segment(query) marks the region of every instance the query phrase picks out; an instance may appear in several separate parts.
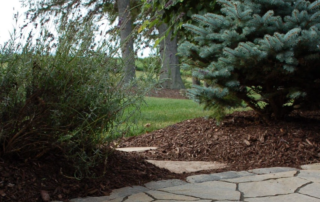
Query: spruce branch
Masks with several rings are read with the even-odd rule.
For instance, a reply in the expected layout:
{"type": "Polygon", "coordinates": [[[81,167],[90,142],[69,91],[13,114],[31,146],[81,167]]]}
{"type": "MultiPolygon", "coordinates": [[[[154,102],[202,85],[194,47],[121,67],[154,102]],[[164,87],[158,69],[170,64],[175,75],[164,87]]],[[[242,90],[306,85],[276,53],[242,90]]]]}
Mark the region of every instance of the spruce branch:
{"type": "Polygon", "coordinates": [[[309,10],[313,10],[319,8],[320,6],[320,0],[318,0],[314,2],[309,5],[308,8],[309,10]]]}
{"type": "Polygon", "coordinates": [[[200,23],[203,23],[207,25],[212,26],[212,23],[208,21],[209,20],[205,17],[201,15],[196,15],[198,14],[194,15],[193,14],[192,19],[200,23]]]}
{"type": "Polygon", "coordinates": [[[301,32],[301,28],[295,28],[291,30],[284,36],[285,41],[286,40],[287,41],[291,39],[292,37],[296,36],[301,32]]]}

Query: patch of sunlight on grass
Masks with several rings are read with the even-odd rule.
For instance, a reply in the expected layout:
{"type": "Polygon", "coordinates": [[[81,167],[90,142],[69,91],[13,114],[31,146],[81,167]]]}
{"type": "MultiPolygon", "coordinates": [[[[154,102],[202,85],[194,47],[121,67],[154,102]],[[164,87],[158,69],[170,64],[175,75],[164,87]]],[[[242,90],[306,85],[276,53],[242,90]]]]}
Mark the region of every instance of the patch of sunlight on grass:
{"type": "Polygon", "coordinates": [[[137,135],[149,132],[169,126],[182,121],[199,117],[204,117],[212,115],[210,111],[204,111],[202,106],[199,105],[191,100],[175,99],[157,98],[149,97],[145,97],[146,104],[141,107],[141,116],[135,126],[130,133],[129,136],[137,135]]]}

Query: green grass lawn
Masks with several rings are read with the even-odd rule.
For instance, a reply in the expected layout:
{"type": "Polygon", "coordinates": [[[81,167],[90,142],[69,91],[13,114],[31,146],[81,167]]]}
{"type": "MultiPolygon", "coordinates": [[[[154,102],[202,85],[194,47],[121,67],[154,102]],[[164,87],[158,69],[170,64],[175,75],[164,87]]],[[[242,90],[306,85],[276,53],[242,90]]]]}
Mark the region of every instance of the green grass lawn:
{"type": "Polygon", "coordinates": [[[146,103],[141,108],[141,116],[138,120],[137,124],[135,126],[128,135],[130,136],[142,134],[166,127],[182,121],[199,117],[205,117],[210,115],[212,113],[209,111],[204,111],[202,106],[199,105],[191,100],[175,99],[158,98],[150,97],[145,98],[146,103]],[[149,125],[149,128],[144,126],[149,125]]]}
{"type": "MultiPolygon", "coordinates": [[[[183,99],[172,99],[164,98],[146,97],[145,100],[146,104],[141,105],[141,114],[139,117],[135,117],[136,121],[133,127],[130,131],[126,136],[134,136],[142,134],[156,130],[190,119],[201,117],[209,117],[213,112],[211,111],[203,110],[203,106],[198,104],[191,100],[183,99]]],[[[146,73],[141,71],[136,71],[136,76],[138,77],[145,76],[146,73]]],[[[192,83],[191,77],[185,74],[184,78],[187,82],[192,83]]],[[[237,109],[236,111],[249,109],[241,109],[237,109]]],[[[232,111],[229,112],[232,113],[232,111]]]]}

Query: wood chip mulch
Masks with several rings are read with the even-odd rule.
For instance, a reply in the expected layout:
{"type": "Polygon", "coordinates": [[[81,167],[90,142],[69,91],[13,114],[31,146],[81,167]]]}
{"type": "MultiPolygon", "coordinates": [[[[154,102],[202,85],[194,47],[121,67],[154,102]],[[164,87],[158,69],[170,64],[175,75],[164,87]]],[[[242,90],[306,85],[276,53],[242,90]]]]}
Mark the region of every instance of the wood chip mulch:
{"type": "Polygon", "coordinates": [[[199,118],[178,123],[163,129],[137,137],[121,139],[120,146],[124,147],[135,146],[158,146],[159,150],[140,153],[131,153],[115,152],[108,158],[107,173],[103,178],[79,180],[64,175],[70,170],[67,163],[57,155],[52,154],[41,160],[6,158],[0,158],[0,202],[28,202],[54,200],[66,201],[70,199],[79,197],[108,195],[114,189],[136,185],[142,185],[146,182],[165,179],[184,179],[189,175],[219,172],[231,170],[244,170],[263,167],[285,166],[299,168],[300,165],[320,162],[320,111],[303,113],[295,112],[285,121],[271,123],[268,125],[261,123],[254,113],[250,112],[237,112],[227,117],[227,119],[218,125],[211,119],[199,118]],[[230,165],[225,169],[205,171],[187,174],[175,174],[163,169],[158,168],[144,161],[144,159],[172,160],[191,161],[197,160],[206,161],[218,161],[230,165]]]}
{"type": "Polygon", "coordinates": [[[182,122],[154,132],[136,137],[128,138],[122,141],[120,147],[145,146],[159,146],[158,150],[145,152],[143,155],[147,159],[190,161],[216,161],[229,164],[228,170],[244,170],[257,168],[281,166],[298,168],[300,165],[320,162],[320,111],[307,113],[295,112],[287,121],[273,122],[268,125],[260,123],[254,112],[251,111],[247,112],[236,112],[229,116],[219,125],[212,119],[199,118],[182,122]]]}

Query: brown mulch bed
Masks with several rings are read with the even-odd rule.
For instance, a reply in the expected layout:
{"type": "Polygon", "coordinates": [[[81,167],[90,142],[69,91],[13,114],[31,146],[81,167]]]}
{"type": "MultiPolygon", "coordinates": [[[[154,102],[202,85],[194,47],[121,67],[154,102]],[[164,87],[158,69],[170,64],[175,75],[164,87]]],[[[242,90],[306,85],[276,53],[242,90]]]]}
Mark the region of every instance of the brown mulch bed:
{"type": "MultiPolygon", "coordinates": [[[[53,200],[67,201],[73,198],[89,196],[100,196],[107,195],[114,189],[135,185],[142,185],[149,181],[175,178],[182,179],[189,175],[218,172],[232,170],[244,170],[262,167],[287,166],[299,168],[300,165],[320,162],[320,111],[306,113],[295,112],[285,121],[271,123],[268,125],[261,123],[253,112],[237,112],[227,117],[220,125],[216,125],[215,120],[199,118],[178,123],[163,129],[137,137],[121,139],[120,146],[158,146],[159,150],[140,153],[127,154],[120,152],[115,152],[109,157],[107,167],[107,174],[103,177],[95,179],[78,180],[64,175],[71,169],[57,155],[52,154],[41,160],[20,160],[12,158],[0,158],[0,201],[42,201],[48,196],[53,200]],[[145,162],[144,159],[217,161],[226,163],[230,166],[224,169],[205,171],[188,174],[174,174],[145,162]]],[[[162,92],[162,97],[170,96],[177,99],[179,91],[162,92]]]]}
{"type": "Polygon", "coordinates": [[[219,125],[212,119],[199,118],[178,123],[163,129],[139,136],[128,138],[122,141],[120,147],[143,146],[159,146],[158,150],[145,152],[144,157],[148,159],[164,160],[195,161],[215,161],[227,163],[229,166],[226,170],[244,170],[256,168],[277,166],[298,167],[303,164],[316,163],[320,162],[320,111],[307,113],[295,112],[289,117],[287,121],[274,122],[267,125],[260,122],[253,111],[236,112],[229,116],[219,125]]]}

